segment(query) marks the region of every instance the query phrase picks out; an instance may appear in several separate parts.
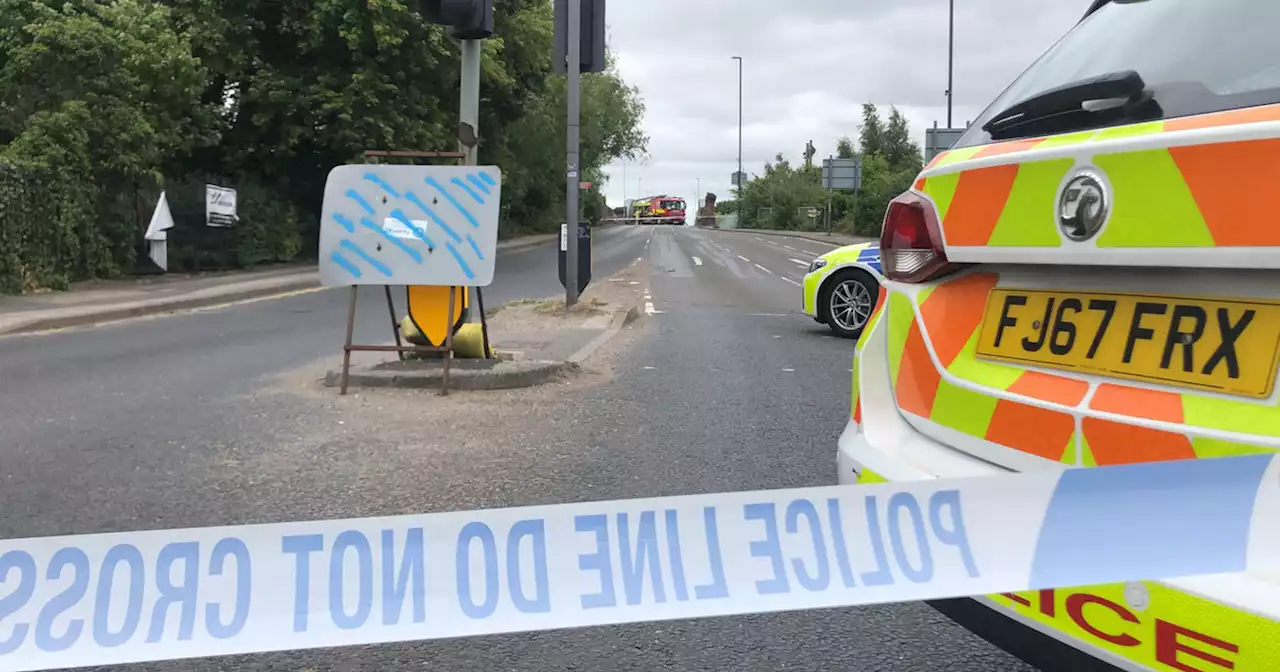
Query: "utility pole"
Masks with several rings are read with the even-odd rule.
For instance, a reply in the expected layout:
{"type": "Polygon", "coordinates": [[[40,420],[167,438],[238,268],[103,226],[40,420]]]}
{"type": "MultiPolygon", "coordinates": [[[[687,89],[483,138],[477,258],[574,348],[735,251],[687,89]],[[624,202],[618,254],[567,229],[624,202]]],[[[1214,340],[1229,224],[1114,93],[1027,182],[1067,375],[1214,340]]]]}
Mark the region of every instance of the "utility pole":
{"type": "Polygon", "coordinates": [[[947,129],[952,128],[952,114],[954,93],[953,89],[954,59],[954,36],[955,4],[955,0],[949,0],[949,21],[948,66],[947,107],[947,129]]]}
{"type": "Polygon", "coordinates": [[[567,25],[567,134],[566,223],[565,304],[568,309],[578,302],[578,245],[579,199],[579,148],[581,49],[581,0],[568,0],[567,25]]]}

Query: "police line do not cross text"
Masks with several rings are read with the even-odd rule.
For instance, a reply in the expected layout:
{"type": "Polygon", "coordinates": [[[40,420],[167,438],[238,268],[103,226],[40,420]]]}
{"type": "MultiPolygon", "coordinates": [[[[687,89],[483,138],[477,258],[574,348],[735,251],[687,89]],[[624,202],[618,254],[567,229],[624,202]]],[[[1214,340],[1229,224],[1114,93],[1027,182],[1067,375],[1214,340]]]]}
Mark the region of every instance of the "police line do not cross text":
{"type": "Polygon", "coordinates": [[[0,541],[0,669],[22,670],[449,637],[618,623],[928,599],[1031,589],[1039,535],[1060,476],[1044,474],[930,483],[724,494],[334,521],[57,537],[0,541]]]}

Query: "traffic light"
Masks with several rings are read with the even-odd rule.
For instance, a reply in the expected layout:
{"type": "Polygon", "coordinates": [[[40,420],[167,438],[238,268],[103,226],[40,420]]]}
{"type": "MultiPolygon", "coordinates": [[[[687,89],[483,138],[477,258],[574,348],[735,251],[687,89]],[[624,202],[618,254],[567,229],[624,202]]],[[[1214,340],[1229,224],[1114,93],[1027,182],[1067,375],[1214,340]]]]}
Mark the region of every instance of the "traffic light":
{"type": "MultiPolygon", "coordinates": [[[[605,0],[579,0],[581,4],[580,39],[580,73],[604,72],[606,65],[606,45],[605,0]]],[[[555,0],[554,8],[555,24],[555,50],[553,54],[553,74],[566,74],[568,70],[568,0],[555,0]]]]}
{"type": "Polygon", "coordinates": [[[460,39],[484,39],[493,35],[493,0],[419,0],[419,12],[428,23],[451,26],[450,36],[460,39]]]}

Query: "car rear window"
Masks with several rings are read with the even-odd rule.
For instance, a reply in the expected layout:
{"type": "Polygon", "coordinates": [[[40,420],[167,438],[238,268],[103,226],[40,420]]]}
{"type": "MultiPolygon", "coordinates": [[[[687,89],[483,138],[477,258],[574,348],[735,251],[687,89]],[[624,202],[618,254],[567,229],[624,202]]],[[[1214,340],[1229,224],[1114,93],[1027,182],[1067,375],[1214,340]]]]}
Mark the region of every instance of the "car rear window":
{"type": "Polygon", "coordinates": [[[1164,119],[1280,102],[1280,0],[1113,0],[1094,11],[1040,58],[985,110],[956,143],[956,148],[992,143],[992,137],[981,127],[1005,109],[1040,92],[1091,77],[1127,70],[1138,71],[1161,109],[1164,119]]]}

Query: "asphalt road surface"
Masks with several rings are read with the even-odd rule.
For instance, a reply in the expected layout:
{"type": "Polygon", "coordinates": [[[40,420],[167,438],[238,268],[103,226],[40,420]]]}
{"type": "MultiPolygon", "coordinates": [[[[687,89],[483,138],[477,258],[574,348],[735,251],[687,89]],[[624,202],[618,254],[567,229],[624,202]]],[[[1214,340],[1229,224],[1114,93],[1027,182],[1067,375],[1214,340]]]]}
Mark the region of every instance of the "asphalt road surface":
{"type": "MultiPolygon", "coordinates": [[[[483,402],[451,397],[452,425],[413,415],[429,398],[369,400],[268,393],[268,380],[338,352],[346,294],[327,292],[66,333],[0,340],[0,479],[0,538],[362,516],[832,484],[836,438],[848,419],[851,342],[829,336],[826,328],[799,314],[801,278],[810,259],[828,246],[810,241],[671,227],[623,227],[602,232],[595,246],[598,280],[640,258],[647,262],[654,312],[611,358],[611,375],[597,385],[537,388],[483,402]],[[365,432],[360,418],[377,414],[378,433],[365,432]]],[[[451,640],[144,664],[127,670],[621,670],[889,670],[1020,671],[1029,669],[921,604],[613,626],[451,640]]],[[[557,293],[554,246],[500,257],[491,303],[557,293]]],[[[385,308],[370,301],[365,321],[377,327],[385,308]]]]}

